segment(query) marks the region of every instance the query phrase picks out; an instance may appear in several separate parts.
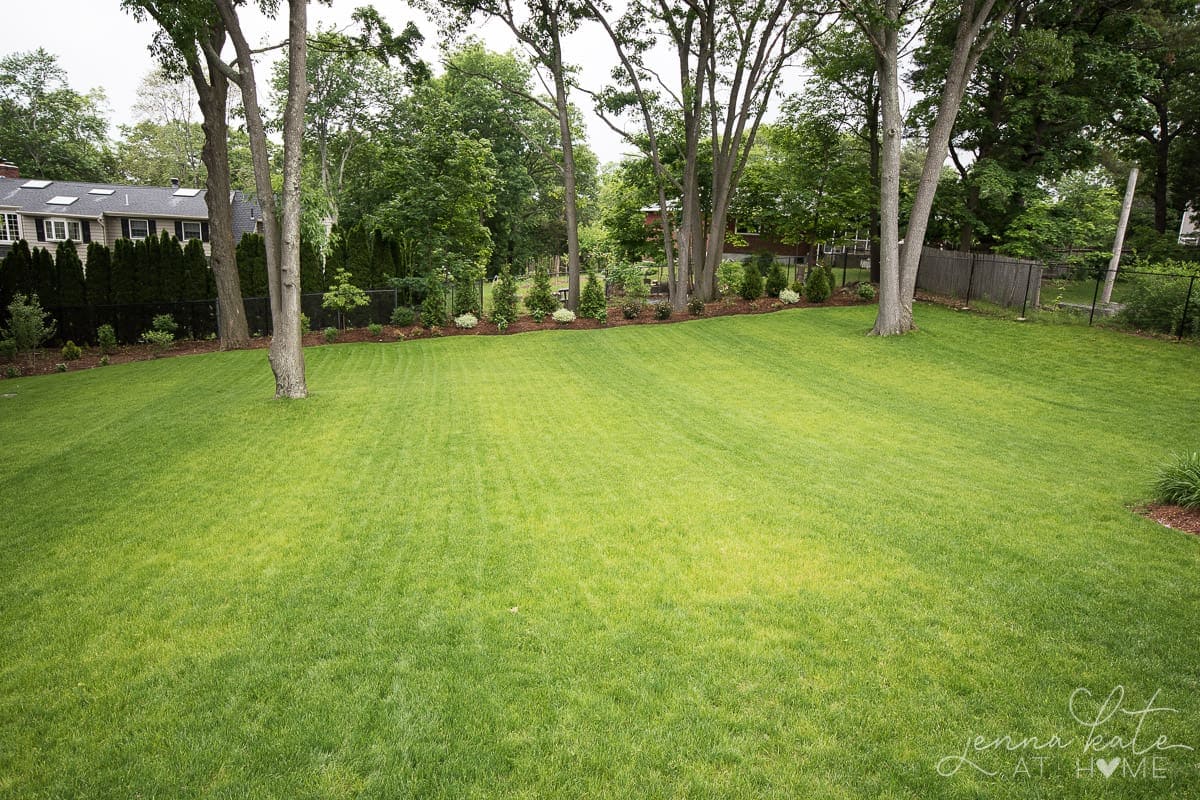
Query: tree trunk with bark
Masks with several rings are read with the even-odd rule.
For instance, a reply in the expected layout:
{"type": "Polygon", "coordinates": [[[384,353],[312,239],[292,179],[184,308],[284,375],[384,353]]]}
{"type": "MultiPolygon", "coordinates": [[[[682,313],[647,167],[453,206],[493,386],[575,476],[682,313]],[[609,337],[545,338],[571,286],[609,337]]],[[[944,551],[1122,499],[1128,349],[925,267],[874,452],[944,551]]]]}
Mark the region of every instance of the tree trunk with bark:
{"type": "Polygon", "coordinates": [[[286,275],[281,260],[281,236],[270,172],[270,159],[265,129],[258,100],[253,55],[241,28],[233,0],[214,0],[234,46],[237,69],[221,62],[241,88],[250,142],[256,186],[262,211],[273,334],[269,358],[276,382],[276,397],[300,398],[307,395],[299,322],[299,160],[307,80],[305,75],[307,12],[306,0],[289,0],[289,56],[293,59],[289,64],[289,93],[285,119],[285,161],[289,156],[297,160],[294,169],[285,168],[285,209],[294,213],[294,241],[289,243],[295,250],[286,275]],[[290,176],[295,183],[294,198],[290,204],[286,203],[293,190],[286,184],[290,176]],[[300,115],[299,128],[288,131],[288,125],[294,125],[296,114],[300,115]],[[289,134],[293,141],[290,152],[288,146],[289,134]]]}
{"type": "MultiPolygon", "coordinates": [[[[187,59],[202,115],[202,128],[206,137],[200,155],[206,168],[206,203],[209,213],[210,265],[217,293],[218,337],[222,351],[249,347],[250,339],[236,260],[236,247],[233,237],[227,115],[228,79],[209,60],[207,74],[200,66],[199,55],[194,53],[187,59]]],[[[217,39],[223,42],[225,34],[221,32],[217,39]]]]}
{"type": "Polygon", "coordinates": [[[578,213],[576,177],[570,114],[564,68],[562,59],[561,32],[556,15],[551,15],[551,68],[555,91],[555,107],[558,119],[563,163],[564,209],[568,256],[568,295],[567,308],[577,312],[580,296],[580,251],[578,231],[578,213]]]}
{"type": "Polygon", "coordinates": [[[907,323],[900,294],[899,212],[900,158],[903,123],[899,96],[898,35],[897,26],[899,0],[886,0],[884,12],[887,20],[892,23],[875,27],[877,73],[880,81],[880,106],[882,127],[880,177],[880,282],[877,318],[871,333],[875,335],[892,335],[908,332],[911,322],[907,323]]]}

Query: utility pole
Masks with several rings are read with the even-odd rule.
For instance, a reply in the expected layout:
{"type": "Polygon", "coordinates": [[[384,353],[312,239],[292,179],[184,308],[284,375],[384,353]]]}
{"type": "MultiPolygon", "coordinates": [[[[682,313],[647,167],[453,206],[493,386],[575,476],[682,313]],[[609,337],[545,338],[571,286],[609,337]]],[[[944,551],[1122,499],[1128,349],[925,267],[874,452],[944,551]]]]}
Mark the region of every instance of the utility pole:
{"type": "Polygon", "coordinates": [[[1113,252],[1105,279],[1101,302],[1106,305],[1110,302],[1114,283],[1119,264],[1122,248],[1138,175],[1138,168],[1134,167],[1130,173],[1120,214],[1113,248],[1113,252]]]}

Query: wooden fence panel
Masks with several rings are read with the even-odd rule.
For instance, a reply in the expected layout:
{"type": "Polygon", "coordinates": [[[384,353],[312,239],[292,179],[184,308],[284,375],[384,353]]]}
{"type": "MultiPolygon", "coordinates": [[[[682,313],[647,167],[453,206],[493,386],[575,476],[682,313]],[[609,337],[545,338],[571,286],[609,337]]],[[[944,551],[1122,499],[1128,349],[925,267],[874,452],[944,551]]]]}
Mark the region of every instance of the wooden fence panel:
{"type": "Polygon", "coordinates": [[[961,299],[968,303],[972,300],[984,300],[1007,308],[1036,307],[1040,300],[1040,287],[1043,268],[1042,263],[992,254],[976,254],[925,247],[922,252],[917,278],[917,287],[925,291],[961,299]]]}

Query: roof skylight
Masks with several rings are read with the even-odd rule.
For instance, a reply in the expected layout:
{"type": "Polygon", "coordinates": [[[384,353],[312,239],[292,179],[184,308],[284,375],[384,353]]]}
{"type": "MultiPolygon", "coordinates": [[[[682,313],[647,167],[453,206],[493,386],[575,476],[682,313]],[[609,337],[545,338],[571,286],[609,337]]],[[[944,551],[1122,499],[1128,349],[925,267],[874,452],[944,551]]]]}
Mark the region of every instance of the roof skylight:
{"type": "Polygon", "coordinates": [[[97,188],[89,190],[88,194],[93,195],[109,196],[114,194],[116,190],[108,189],[97,188]]]}
{"type": "Polygon", "coordinates": [[[68,196],[56,196],[46,201],[48,204],[66,206],[73,204],[79,198],[68,196]]]}
{"type": "Polygon", "coordinates": [[[195,197],[200,193],[201,189],[191,188],[178,188],[172,195],[176,197],[195,197]]]}
{"type": "Polygon", "coordinates": [[[48,187],[52,182],[48,180],[30,180],[23,184],[20,188],[40,189],[48,187]]]}

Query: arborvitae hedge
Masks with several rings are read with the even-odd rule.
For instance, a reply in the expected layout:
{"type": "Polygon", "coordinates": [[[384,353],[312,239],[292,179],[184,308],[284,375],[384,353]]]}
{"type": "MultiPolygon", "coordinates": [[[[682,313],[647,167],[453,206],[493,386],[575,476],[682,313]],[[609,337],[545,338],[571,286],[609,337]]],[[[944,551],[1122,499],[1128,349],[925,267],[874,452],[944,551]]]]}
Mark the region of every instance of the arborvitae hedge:
{"type": "Polygon", "coordinates": [[[243,297],[264,297],[268,295],[268,279],[266,265],[266,250],[264,237],[258,234],[246,233],[236,247],[236,258],[243,297]]]}
{"type": "Polygon", "coordinates": [[[107,247],[93,241],[88,247],[86,258],[86,277],[87,299],[92,305],[106,305],[111,303],[112,257],[111,252],[107,247]]]}
{"type": "Polygon", "coordinates": [[[74,243],[67,241],[59,244],[56,251],[55,260],[56,281],[58,293],[57,305],[72,307],[86,306],[87,298],[83,266],[74,243]]]}
{"type": "Polygon", "coordinates": [[[197,239],[191,239],[188,243],[183,253],[183,267],[185,278],[185,292],[184,299],[189,300],[202,300],[214,298],[216,294],[215,285],[201,241],[197,239]]]}
{"type": "Polygon", "coordinates": [[[326,289],[319,250],[311,240],[302,234],[300,248],[300,280],[302,293],[313,293],[322,292],[326,289]]]}

